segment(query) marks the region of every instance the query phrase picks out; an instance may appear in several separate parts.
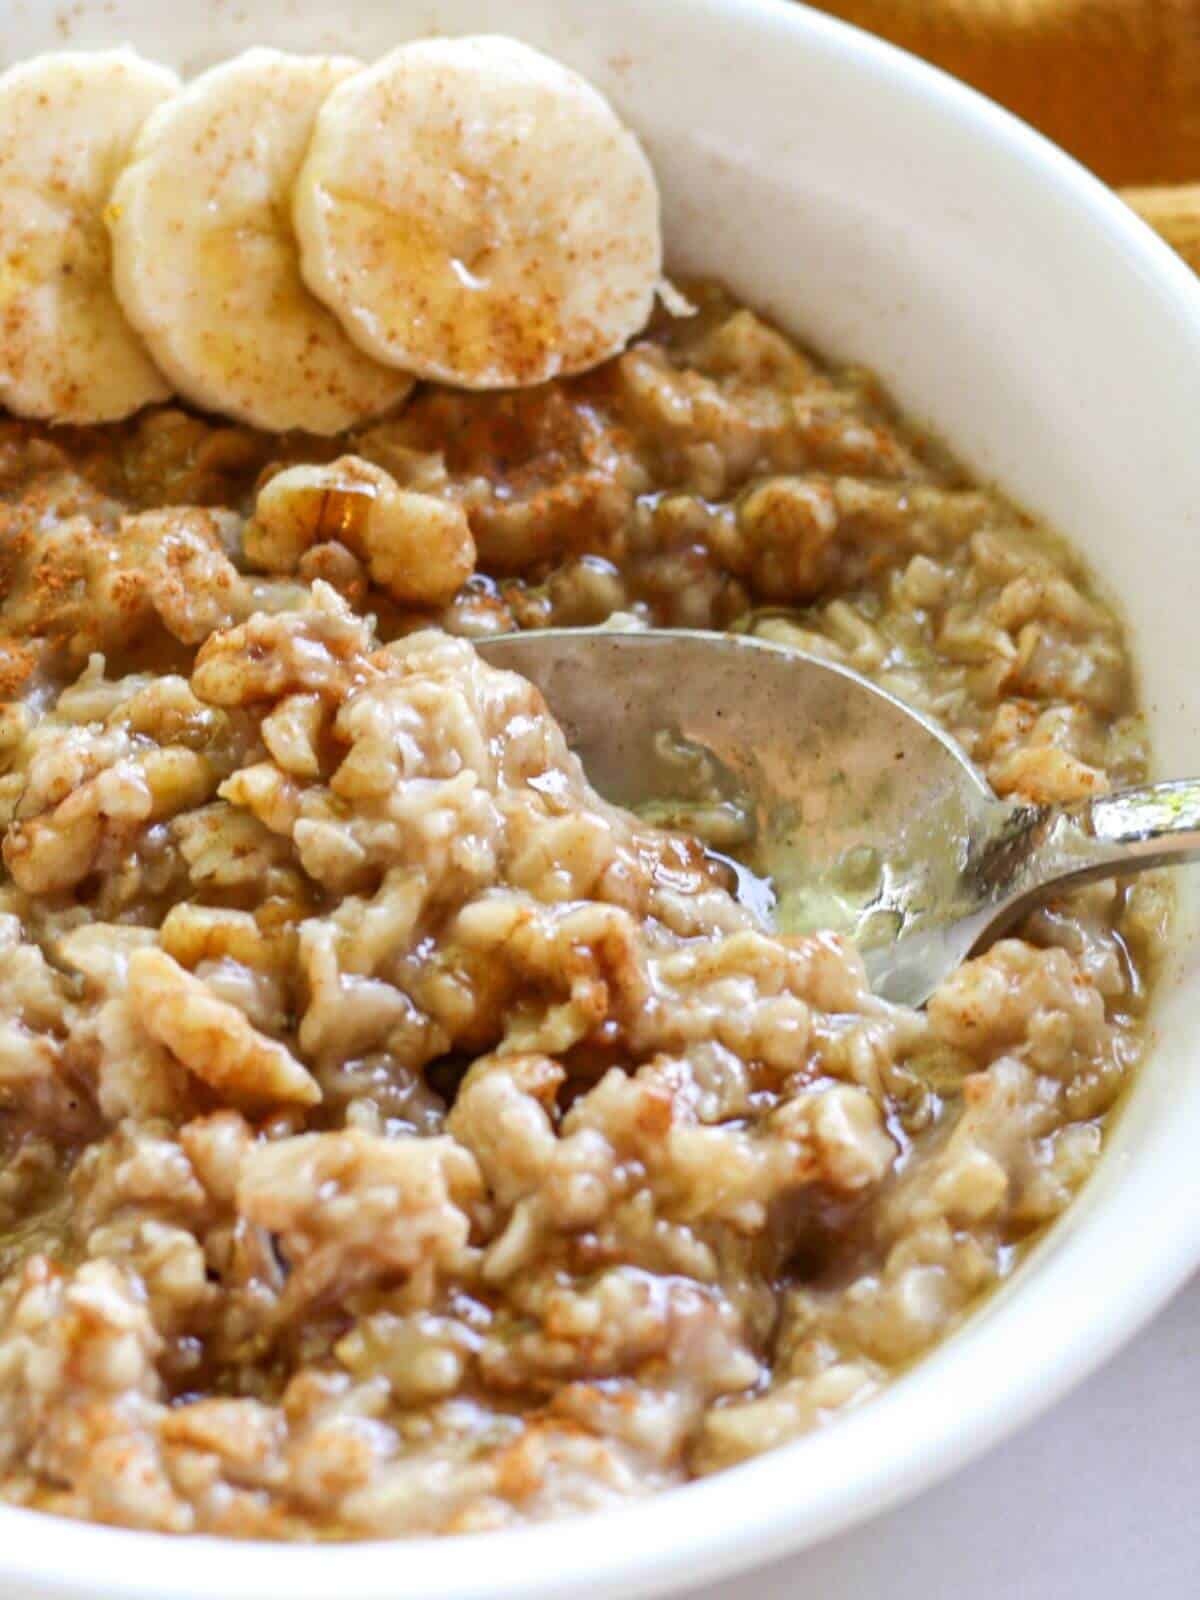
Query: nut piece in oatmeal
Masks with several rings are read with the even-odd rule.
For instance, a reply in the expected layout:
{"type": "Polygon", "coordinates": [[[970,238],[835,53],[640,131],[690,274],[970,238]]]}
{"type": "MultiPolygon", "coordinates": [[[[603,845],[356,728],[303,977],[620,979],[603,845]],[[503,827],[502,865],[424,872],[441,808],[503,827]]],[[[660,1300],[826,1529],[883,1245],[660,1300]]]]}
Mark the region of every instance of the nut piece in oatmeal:
{"type": "Polygon", "coordinates": [[[384,469],[352,455],[325,465],[287,467],[261,489],[243,540],[246,558],[269,572],[291,573],[300,569],[303,556],[316,544],[337,543],[362,560],[371,580],[402,605],[437,606],[449,602],[474,571],[476,553],[467,517],[458,504],[433,495],[401,489],[384,469]]]}

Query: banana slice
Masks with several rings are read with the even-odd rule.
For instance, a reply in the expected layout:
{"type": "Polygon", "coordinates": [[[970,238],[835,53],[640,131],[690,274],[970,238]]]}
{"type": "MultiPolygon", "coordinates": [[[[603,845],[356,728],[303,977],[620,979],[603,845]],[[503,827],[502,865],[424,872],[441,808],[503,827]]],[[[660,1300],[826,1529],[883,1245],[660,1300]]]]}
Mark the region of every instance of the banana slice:
{"type": "Polygon", "coordinates": [[[275,432],[295,428],[319,434],[333,434],[397,404],[411,388],[411,380],[372,361],[350,341],[333,315],[308,292],[300,276],[289,212],[290,193],[320,105],[331,89],[357,71],[359,63],[343,57],[299,57],[259,47],[199,76],[150,118],[114,191],[108,213],[116,293],[126,314],[180,392],[198,405],[275,432]]]}
{"type": "Polygon", "coordinates": [[[169,395],[169,388],[118,307],[111,285],[109,243],[102,216],[110,189],[144,120],[154,108],[178,91],[176,74],[123,49],[93,53],[65,52],[37,57],[0,75],[0,400],[12,413],[62,422],[91,423],[116,420],[169,395]]]}
{"type": "Polygon", "coordinates": [[[525,386],[589,367],[619,350],[647,321],[662,268],[657,186],[646,155],[600,93],[567,68],[508,38],[485,36],[420,42],[402,47],[335,89],[322,108],[295,191],[293,213],[305,281],[337,314],[355,342],[377,359],[427,377],[470,388],[525,386]]]}

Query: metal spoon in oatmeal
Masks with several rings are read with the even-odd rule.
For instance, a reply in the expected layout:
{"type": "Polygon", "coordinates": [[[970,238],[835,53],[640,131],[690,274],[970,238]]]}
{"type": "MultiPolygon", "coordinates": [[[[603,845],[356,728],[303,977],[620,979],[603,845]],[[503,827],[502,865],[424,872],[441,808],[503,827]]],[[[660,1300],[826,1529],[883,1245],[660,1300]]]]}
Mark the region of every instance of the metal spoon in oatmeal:
{"type": "Polygon", "coordinates": [[[1070,885],[1200,859],[1200,780],[1178,780],[1099,794],[1067,806],[998,799],[962,750],[943,730],[858,674],[820,658],[742,635],[571,628],[504,636],[479,644],[490,663],[520,672],[538,686],[594,785],[609,799],[661,823],[682,827],[754,864],[750,878],[734,869],[741,892],[784,932],[832,930],[848,933],[863,950],[876,993],[899,1004],[922,1005],[971,952],[1070,885]]]}

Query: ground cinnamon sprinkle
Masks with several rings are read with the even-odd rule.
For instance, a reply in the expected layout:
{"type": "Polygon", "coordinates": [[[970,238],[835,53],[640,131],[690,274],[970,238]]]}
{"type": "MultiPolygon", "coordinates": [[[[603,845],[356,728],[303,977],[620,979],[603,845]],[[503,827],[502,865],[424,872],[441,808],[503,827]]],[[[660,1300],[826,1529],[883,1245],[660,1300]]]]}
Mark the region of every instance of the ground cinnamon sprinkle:
{"type": "Polygon", "coordinates": [[[0,700],[14,699],[19,696],[35,669],[37,660],[33,649],[13,639],[0,636],[0,700]]]}
{"type": "Polygon", "coordinates": [[[32,546],[32,534],[20,518],[8,508],[1,508],[0,513],[0,601],[5,600],[15,587],[17,575],[28,559],[32,546]]]}

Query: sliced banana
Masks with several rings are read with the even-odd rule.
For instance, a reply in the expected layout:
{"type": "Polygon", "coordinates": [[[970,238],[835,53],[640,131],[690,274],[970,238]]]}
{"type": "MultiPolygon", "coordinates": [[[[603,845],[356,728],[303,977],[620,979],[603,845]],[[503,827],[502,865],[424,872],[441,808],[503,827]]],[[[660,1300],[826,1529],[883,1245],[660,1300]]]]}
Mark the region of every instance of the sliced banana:
{"type": "Polygon", "coordinates": [[[589,367],[618,351],[646,322],[662,269],[657,187],[646,155],[600,93],[570,70],[510,38],[484,37],[424,41],[402,47],[336,88],[322,107],[295,191],[293,213],[305,279],[365,352],[424,377],[471,388],[523,386],[589,367]]]}
{"type": "Polygon", "coordinates": [[[396,405],[411,389],[411,380],[370,360],[351,342],[333,315],[310,294],[301,279],[289,211],[290,194],[319,106],[332,88],[358,71],[358,62],[343,57],[300,57],[259,47],[206,72],[150,118],[114,191],[108,214],[117,297],[158,362],[182,394],[198,405],[275,432],[295,428],[319,434],[333,434],[396,405]]]}
{"type": "Polygon", "coordinates": [[[119,419],[170,395],[169,387],[120,310],[111,285],[109,242],[102,215],[113,183],[143,122],[152,110],[178,92],[179,81],[173,72],[122,49],[92,53],[72,51],[37,57],[0,75],[0,400],[12,413],[62,422],[93,423],[119,419]]]}

